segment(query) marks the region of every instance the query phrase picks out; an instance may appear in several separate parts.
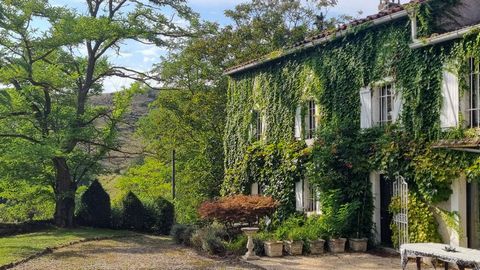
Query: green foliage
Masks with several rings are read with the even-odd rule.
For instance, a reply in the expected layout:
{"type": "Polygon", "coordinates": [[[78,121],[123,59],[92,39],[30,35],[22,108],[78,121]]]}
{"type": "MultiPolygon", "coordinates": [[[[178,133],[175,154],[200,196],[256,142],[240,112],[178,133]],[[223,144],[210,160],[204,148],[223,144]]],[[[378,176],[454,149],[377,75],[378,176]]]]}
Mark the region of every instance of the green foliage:
{"type": "Polygon", "coordinates": [[[160,197],[150,202],[146,203],[145,207],[148,213],[147,215],[151,217],[153,223],[149,226],[152,231],[165,235],[169,234],[171,229],[174,222],[175,215],[174,210],[174,206],[171,202],[164,198],[160,197]]]}
{"type": "Polygon", "coordinates": [[[36,184],[32,184],[29,180],[20,180],[12,181],[5,179],[0,179],[0,223],[4,222],[22,222],[32,220],[50,220],[54,211],[53,191],[51,187],[36,184]]]}
{"type": "Polygon", "coordinates": [[[226,251],[226,245],[224,241],[228,235],[224,225],[215,224],[208,225],[202,228],[200,228],[194,232],[191,238],[191,242],[193,246],[198,249],[208,253],[212,255],[224,255],[226,251]]]}
{"type": "Polygon", "coordinates": [[[94,180],[90,185],[86,191],[82,194],[81,199],[81,203],[76,217],[79,224],[81,225],[94,227],[107,228],[111,226],[111,210],[110,197],[99,182],[98,180],[94,180]]]}
{"type": "Polygon", "coordinates": [[[226,248],[228,252],[233,254],[237,256],[240,256],[245,254],[247,250],[247,247],[246,249],[248,239],[247,236],[243,235],[243,234],[238,236],[231,241],[226,243],[226,248]]]}
{"type": "MultiPolygon", "coordinates": [[[[410,243],[442,242],[438,231],[438,224],[434,214],[433,207],[421,200],[415,194],[409,193],[408,210],[409,227],[408,228],[409,234],[408,238],[410,243]]],[[[400,212],[400,201],[398,197],[394,197],[392,200],[389,211],[394,215],[400,212]]],[[[398,247],[399,231],[395,223],[391,223],[391,228],[393,233],[392,240],[395,247],[398,247]]]]}
{"type": "Polygon", "coordinates": [[[296,141],[274,143],[266,144],[259,142],[252,144],[246,151],[243,159],[232,168],[228,170],[223,186],[223,194],[246,193],[252,183],[257,182],[262,188],[264,194],[272,197],[280,203],[275,217],[280,220],[284,220],[291,214],[295,213],[295,198],[292,192],[295,188],[295,183],[304,180],[305,168],[305,164],[308,159],[308,151],[305,150],[305,143],[296,141]]]}
{"type": "Polygon", "coordinates": [[[191,238],[193,234],[196,231],[196,227],[192,225],[176,224],[172,226],[170,233],[170,234],[175,242],[178,244],[183,244],[189,246],[193,243],[191,243],[191,238]]]}
{"type": "Polygon", "coordinates": [[[276,229],[274,233],[275,235],[275,239],[284,240],[301,240],[296,238],[301,238],[301,231],[296,230],[298,229],[304,225],[305,221],[305,217],[302,215],[293,215],[281,223],[281,225],[276,229]],[[296,239],[291,239],[294,238],[296,239]]]}
{"type": "Polygon", "coordinates": [[[122,208],[121,219],[122,227],[126,229],[141,231],[145,229],[145,224],[147,216],[147,212],[143,204],[134,193],[130,192],[122,199],[122,208]]]}
{"type": "Polygon", "coordinates": [[[131,191],[144,200],[152,200],[159,197],[167,198],[171,198],[171,168],[166,164],[153,158],[146,157],[141,165],[135,165],[130,167],[125,174],[119,177],[116,187],[124,194],[125,194],[131,191]]]}

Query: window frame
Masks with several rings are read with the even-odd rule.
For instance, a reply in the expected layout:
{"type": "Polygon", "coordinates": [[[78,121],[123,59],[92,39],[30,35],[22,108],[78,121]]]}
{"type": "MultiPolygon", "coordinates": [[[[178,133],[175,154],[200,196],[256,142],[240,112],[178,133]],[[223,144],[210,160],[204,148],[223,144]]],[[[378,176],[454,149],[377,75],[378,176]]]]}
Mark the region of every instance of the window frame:
{"type": "Polygon", "coordinates": [[[377,123],[381,126],[385,126],[393,123],[394,120],[393,117],[395,102],[395,85],[393,81],[389,81],[376,86],[375,91],[378,91],[378,100],[376,101],[378,106],[378,116],[377,123]]]}
{"type": "Polygon", "coordinates": [[[468,128],[480,128],[480,61],[476,61],[472,56],[469,60],[468,86],[466,110],[468,117],[468,128]]]}
{"type": "Polygon", "coordinates": [[[308,140],[315,139],[315,135],[317,127],[317,111],[316,104],[315,100],[312,99],[307,101],[307,105],[306,108],[307,112],[305,122],[305,139],[308,140]]]}

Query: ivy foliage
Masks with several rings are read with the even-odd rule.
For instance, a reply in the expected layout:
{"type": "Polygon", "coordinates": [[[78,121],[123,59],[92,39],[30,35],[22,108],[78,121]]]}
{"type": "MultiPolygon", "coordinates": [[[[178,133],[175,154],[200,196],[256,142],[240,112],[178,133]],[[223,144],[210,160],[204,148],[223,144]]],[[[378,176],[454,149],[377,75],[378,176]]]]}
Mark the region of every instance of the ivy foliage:
{"type": "MultiPolygon", "coordinates": [[[[360,228],[358,233],[368,234],[371,230],[372,198],[370,183],[368,179],[370,171],[383,171],[391,179],[400,174],[406,178],[412,191],[413,202],[423,211],[430,209],[434,204],[448,199],[452,192],[450,185],[464,173],[472,179],[477,175],[474,171],[479,167],[478,158],[471,154],[431,148],[439,139],[465,135],[463,131],[443,131],[440,126],[440,114],[443,103],[442,92],[443,70],[455,63],[453,71],[460,75],[466,69],[465,64],[467,57],[477,57],[480,41],[480,37],[476,32],[463,40],[417,49],[410,49],[411,33],[408,19],[400,19],[390,23],[367,29],[359,28],[349,35],[307,50],[300,51],[257,68],[241,72],[232,76],[229,83],[225,139],[225,166],[228,172],[223,185],[224,193],[245,192],[249,183],[260,178],[269,184],[279,180],[273,177],[289,169],[291,165],[272,152],[272,145],[283,145],[294,140],[295,112],[298,105],[313,99],[318,105],[319,130],[316,145],[305,153],[311,153],[305,160],[310,182],[314,184],[324,192],[340,189],[342,194],[338,195],[338,205],[361,203],[365,219],[351,221],[350,227],[360,228]],[[403,108],[399,121],[394,125],[366,130],[360,130],[360,89],[383,80],[388,77],[394,78],[395,89],[402,94],[403,108]],[[260,111],[264,117],[267,128],[263,141],[257,143],[251,135],[251,128],[254,123],[253,111],[260,111]],[[265,166],[276,169],[265,174],[265,166]]],[[[414,229],[411,233],[411,241],[436,241],[438,234],[435,226],[428,225],[433,219],[422,220],[422,216],[412,215],[410,221],[414,229]]],[[[270,195],[289,198],[289,202],[282,201],[287,209],[293,211],[294,197],[293,181],[284,186],[281,178],[278,187],[282,187],[282,191],[272,189],[270,195]]],[[[432,5],[426,8],[437,13],[433,3],[442,1],[431,1],[432,5]]]]}

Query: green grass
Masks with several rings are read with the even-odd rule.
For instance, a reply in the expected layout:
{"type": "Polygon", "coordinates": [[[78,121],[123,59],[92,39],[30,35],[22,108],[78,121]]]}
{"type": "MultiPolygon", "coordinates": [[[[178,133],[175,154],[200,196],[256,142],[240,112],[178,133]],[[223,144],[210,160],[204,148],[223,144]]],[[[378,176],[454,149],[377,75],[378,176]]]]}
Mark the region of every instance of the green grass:
{"type": "Polygon", "coordinates": [[[124,236],[133,234],[131,232],[121,231],[117,231],[105,229],[81,228],[74,229],[52,229],[41,232],[5,237],[0,237],[0,266],[14,262],[25,258],[43,250],[48,247],[55,247],[67,244],[70,242],[89,238],[102,237],[124,236]]]}

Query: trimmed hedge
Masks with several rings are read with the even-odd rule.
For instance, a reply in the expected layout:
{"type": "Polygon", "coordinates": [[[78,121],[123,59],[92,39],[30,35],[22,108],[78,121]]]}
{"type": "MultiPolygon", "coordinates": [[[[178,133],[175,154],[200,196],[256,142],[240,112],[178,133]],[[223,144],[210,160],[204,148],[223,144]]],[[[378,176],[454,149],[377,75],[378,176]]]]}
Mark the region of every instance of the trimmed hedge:
{"type": "Polygon", "coordinates": [[[81,225],[94,227],[107,228],[111,226],[111,218],[112,214],[110,201],[110,197],[104,189],[98,180],[94,180],[91,184],[87,190],[82,194],[78,212],[77,215],[77,223],[81,225]]]}
{"type": "Polygon", "coordinates": [[[142,231],[146,229],[147,212],[144,206],[137,196],[133,192],[129,191],[122,201],[121,226],[122,228],[127,229],[133,230],[142,231]]]}

